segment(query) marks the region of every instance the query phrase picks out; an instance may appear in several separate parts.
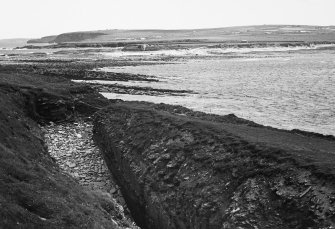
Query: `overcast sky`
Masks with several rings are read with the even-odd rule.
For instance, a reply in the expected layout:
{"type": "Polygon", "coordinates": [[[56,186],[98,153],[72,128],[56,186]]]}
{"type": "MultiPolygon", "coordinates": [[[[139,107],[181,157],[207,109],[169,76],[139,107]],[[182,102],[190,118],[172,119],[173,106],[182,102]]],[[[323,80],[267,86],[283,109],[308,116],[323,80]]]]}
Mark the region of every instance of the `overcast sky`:
{"type": "Polygon", "coordinates": [[[335,25],[335,0],[58,0],[54,1],[46,0],[0,0],[0,38],[30,38],[76,31],[107,29],[145,29],[152,28],[159,29],[208,28],[244,25],[277,24],[335,25]]]}

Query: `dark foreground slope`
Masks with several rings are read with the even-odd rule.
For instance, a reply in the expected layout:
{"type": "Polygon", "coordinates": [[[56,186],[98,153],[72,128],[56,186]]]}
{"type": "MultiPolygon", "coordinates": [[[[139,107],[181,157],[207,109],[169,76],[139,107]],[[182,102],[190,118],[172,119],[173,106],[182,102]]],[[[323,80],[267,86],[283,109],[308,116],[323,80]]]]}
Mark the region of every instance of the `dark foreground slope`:
{"type": "Polygon", "coordinates": [[[10,74],[0,74],[0,228],[91,228],[125,228],[129,226],[123,219],[114,201],[107,195],[86,190],[67,175],[61,172],[49,155],[43,141],[43,135],[36,121],[42,122],[51,121],[64,121],[72,118],[76,115],[89,115],[108,103],[93,91],[82,86],[71,85],[70,81],[53,77],[10,74]]]}
{"type": "Polygon", "coordinates": [[[331,138],[268,128],[231,116],[218,117],[195,114],[189,111],[183,114],[174,114],[179,111],[175,108],[172,113],[163,110],[172,110],[165,107],[132,102],[134,103],[117,103],[98,112],[95,121],[94,131],[95,139],[102,150],[109,167],[118,181],[134,218],[141,227],[149,229],[199,228],[203,229],[230,228],[333,228],[335,221],[335,184],[334,179],[335,141],[331,138]]]}

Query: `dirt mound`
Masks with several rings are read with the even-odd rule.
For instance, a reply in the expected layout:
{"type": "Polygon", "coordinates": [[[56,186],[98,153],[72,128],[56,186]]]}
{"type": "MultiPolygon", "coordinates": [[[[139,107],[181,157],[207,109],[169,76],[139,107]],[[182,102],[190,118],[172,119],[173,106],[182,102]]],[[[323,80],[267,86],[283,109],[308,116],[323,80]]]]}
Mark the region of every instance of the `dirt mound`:
{"type": "Polygon", "coordinates": [[[157,106],[133,103],[117,103],[98,112],[94,124],[94,138],[103,152],[108,166],[116,178],[134,218],[140,226],[147,229],[162,228],[280,228],[330,228],[334,226],[335,208],[334,198],[335,192],[333,169],[335,142],[326,139],[267,128],[232,117],[223,117],[219,123],[216,116],[205,118],[205,114],[179,115],[164,111],[169,109],[163,105],[161,110],[157,106]]]}

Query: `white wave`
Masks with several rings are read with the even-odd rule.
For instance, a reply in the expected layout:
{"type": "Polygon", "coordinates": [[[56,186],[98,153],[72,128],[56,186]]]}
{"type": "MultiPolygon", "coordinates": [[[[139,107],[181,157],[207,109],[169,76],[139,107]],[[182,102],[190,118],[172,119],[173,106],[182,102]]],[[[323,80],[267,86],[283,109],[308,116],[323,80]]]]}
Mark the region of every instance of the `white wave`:
{"type": "Polygon", "coordinates": [[[265,52],[284,52],[288,51],[309,50],[313,50],[321,48],[330,47],[335,47],[335,44],[330,44],[326,45],[301,46],[283,47],[277,47],[279,46],[271,47],[249,47],[239,48],[235,47],[231,48],[212,48],[204,47],[189,49],[169,50],[147,51],[122,51],[121,48],[113,50],[112,52],[106,52],[103,54],[107,57],[116,57],[139,56],[218,56],[231,53],[242,53],[265,52]]]}

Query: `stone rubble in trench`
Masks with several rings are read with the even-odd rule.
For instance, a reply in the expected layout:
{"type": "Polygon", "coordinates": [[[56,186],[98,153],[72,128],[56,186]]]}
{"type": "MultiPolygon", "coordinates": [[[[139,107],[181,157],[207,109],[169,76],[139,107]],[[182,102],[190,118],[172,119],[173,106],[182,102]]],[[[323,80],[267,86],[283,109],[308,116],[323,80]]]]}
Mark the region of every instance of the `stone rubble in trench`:
{"type": "Polygon", "coordinates": [[[72,176],[81,185],[93,190],[109,193],[116,201],[121,206],[121,210],[129,217],[129,212],[118,186],[115,182],[106,165],[98,148],[94,143],[92,137],[92,132],[93,126],[91,121],[77,120],[79,121],[71,123],[55,124],[51,123],[50,125],[42,127],[45,135],[45,142],[48,148],[48,150],[52,158],[54,158],[59,167],[65,172],[72,176]]]}

